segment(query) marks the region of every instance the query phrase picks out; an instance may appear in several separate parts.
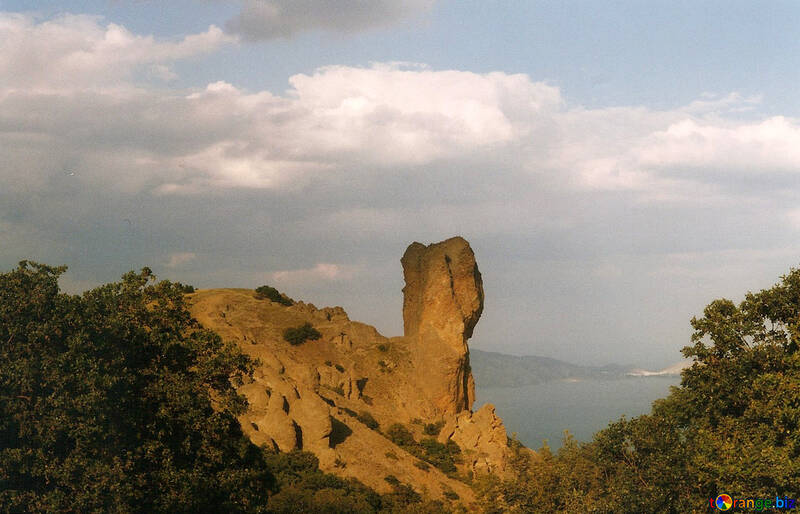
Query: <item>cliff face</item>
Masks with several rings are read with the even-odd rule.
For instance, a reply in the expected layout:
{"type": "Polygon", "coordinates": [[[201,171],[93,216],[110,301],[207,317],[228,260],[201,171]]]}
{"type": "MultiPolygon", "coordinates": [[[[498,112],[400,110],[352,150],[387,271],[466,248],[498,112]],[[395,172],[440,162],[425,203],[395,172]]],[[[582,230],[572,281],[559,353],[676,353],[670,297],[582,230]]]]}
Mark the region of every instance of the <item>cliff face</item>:
{"type": "Polygon", "coordinates": [[[202,290],[190,296],[192,313],[201,323],[240,345],[244,352],[260,360],[253,382],[239,387],[250,403],[248,411],[239,419],[246,433],[254,442],[285,451],[302,448],[318,455],[321,468],[340,475],[354,477],[377,490],[387,492],[391,489],[385,478],[391,474],[429,498],[445,498],[446,491],[455,492],[466,505],[473,499],[472,490],[463,482],[432,467],[426,470],[419,460],[383,435],[393,423],[404,424],[418,440],[423,439],[423,423],[441,422],[440,443],[452,439],[462,448],[460,473],[503,472],[508,458],[506,430],[490,405],[473,414],[474,389],[467,343],[483,309],[483,287],[473,252],[464,238],[454,238],[427,246],[417,243],[410,245],[401,260],[406,283],[404,290],[404,336],[387,339],[370,326],[350,320],[340,307],[320,309],[301,302],[288,306],[256,298],[252,289],[202,290]],[[310,322],[322,335],[321,339],[294,346],[282,339],[283,330],[310,322]],[[379,423],[378,430],[367,427],[369,417],[379,423]]]}

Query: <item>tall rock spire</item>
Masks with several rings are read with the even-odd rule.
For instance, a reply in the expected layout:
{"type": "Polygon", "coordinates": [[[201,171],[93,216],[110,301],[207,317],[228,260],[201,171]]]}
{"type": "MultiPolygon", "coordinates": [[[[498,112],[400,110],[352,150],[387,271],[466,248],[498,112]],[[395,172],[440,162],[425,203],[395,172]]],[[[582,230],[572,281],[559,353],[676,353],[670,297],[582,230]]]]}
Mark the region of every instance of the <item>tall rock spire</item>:
{"type": "Polygon", "coordinates": [[[401,260],[405,278],[403,315],[404,319],[404,333],[413,359],[417,385],[435,410],[429,415],[438,416],[471,410],[474,399],[474,383],[470,368],[467,342],[483,310],[484,295],[481,276],[469,243],[460,236],[426,246],[416,242],[409,246],[401,260]]]}

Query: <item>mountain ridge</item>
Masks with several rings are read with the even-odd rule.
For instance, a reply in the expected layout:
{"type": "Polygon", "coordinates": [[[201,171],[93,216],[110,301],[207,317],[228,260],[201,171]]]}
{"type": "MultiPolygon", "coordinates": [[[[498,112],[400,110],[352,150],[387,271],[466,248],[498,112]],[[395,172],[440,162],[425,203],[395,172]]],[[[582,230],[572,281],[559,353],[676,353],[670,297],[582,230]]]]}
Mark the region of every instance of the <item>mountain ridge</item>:
{"type": "Polygon", "coordinates": [[[531,355],[519,356],[476,349],[470,349],[470,355],[473,374],[478,387],[517,387],[537,384],[555,380],[582,379],[616,379],[627,378],[628,374],[638,369],[631,365],[610,364],[603,366],[584,366],[570,363],[554,358],[531,355]]]}

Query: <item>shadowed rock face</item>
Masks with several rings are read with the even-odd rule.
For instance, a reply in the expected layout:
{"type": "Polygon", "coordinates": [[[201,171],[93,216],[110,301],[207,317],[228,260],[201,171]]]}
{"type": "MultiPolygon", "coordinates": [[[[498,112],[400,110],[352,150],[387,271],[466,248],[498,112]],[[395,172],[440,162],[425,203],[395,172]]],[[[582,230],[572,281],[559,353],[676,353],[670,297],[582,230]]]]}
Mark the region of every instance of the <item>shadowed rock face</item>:
{"type": "Polygon", "coordinates": [[[429,416],[439,416],[471,410],[474,399],[474,383],[470,370],[467,340],[471,335],[483,309],[484,297],[481,276],[472,250],[467,241],[460,237],[456,237],[428,246],[415,242],[409,246],[401,260],[405,278],[403,315],[404,319],[404,335],[415,364],[416,385],[435,409],[429,416]]]}

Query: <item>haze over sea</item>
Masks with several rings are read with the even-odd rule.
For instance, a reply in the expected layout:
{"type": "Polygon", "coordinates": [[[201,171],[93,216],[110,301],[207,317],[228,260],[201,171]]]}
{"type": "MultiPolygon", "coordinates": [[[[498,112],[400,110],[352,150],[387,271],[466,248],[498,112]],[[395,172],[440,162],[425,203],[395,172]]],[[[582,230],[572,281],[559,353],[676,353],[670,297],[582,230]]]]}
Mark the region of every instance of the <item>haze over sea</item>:
{"type": "Polygon", "coordinates": [[[508,434],[516,433],[521,442],[531,448],[539,448],[545,439],[553,450],[560,448],[564,430],[568,430],[578,441],[589,441],[594,433],[623,416],[632,417],[648,413],[654,400],[668,396],[670,387],[680,384],[680,376],[625,377],[613,380],[585,379],[574,379],[550,381],[538,384],[515,387],[482,387],[477,383],[475,409],[486,403],[494,404],[498,414],[504,421],[508,434]]]}

